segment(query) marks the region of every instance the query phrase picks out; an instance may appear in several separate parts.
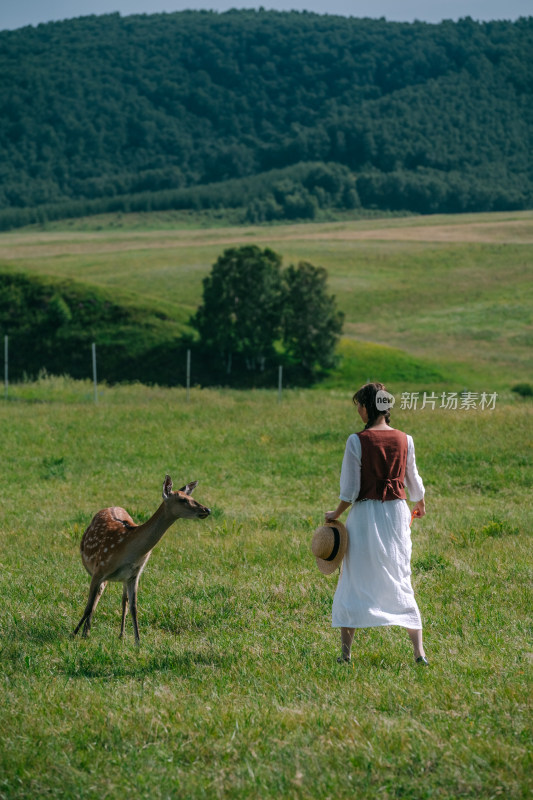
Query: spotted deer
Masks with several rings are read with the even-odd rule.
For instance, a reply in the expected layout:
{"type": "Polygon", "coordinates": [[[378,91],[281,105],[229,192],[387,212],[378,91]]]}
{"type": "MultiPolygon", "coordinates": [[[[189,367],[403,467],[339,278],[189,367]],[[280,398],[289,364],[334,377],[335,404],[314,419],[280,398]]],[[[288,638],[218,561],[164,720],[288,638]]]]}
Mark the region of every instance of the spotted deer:
{"type": "Polygon", "coordinates": [[[71,635],[75,636],[83,625],[83,637],[87,636],[91,626],[91,619],[108,581],[119,581],[123,582],[122,615],[120,637],[124,635],[128,602],[130,608],[136,644],[140,642],[137,618],[137,591],[140,576],[154,548],[170,526],[178,519],[205,519],[211,514],[210,509],[195,501],[191,496],[199,481],[190,482],[178,491],[172,491],[172,479],[167,474],[163,486],[163,501],[152,517],[142,525],[136,525],[128,513],[121,507],[111,507],[98,511],[83,535],[80,546],[82,562],[91,577],[88,601],[81,620],[71,635]]]}

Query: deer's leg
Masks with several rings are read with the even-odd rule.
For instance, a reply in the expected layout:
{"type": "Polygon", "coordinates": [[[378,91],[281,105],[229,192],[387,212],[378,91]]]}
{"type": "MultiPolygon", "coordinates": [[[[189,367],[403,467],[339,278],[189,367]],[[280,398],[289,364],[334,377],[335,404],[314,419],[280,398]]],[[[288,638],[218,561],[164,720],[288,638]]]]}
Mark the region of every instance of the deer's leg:
{"type": "Polygon", "coordinates": [[[137,593],[139,576],[136,576],[127,581],[127,591],[130,610],[133,624],[135,639],[135,643],[138,645],[140,641],[137,618],[137,593]]]}
{"type": "Polygon", "coordinates": [[[83,624],[84,624],[83,636],[86,637],[90,629],[91,619],[93,613],[104,590],[108,582],[102,582],[100,579],[93,577],[90,585],[88,601],[82,617],[72,635],[75,636],[83,624]]]}
{"type": "Polygon", "coordinates": [[[122,618],[121,623],[120,638],[123,638],[125,631],[125,622],[127,613],[128,603],[128,595],[127,584],[125,583],[123,584],[122,605],[122,618]]]}
{"type": "Polygon", "coordinates": [[[92,616],[105,589],[107,585],[107,581],[103,581],[100,585],[93,602],[92,608],[87,618],[86,618],[82,634],[83,637],[87,637],[90,629],[91,625],[92,616]]]}

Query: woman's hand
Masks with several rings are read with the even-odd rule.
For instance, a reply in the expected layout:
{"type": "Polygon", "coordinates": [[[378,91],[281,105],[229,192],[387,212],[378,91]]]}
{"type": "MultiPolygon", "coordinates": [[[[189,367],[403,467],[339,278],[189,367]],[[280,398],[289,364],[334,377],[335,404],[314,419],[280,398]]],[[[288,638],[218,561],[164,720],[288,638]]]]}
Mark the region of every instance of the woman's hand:
{"type": "Polygon", "coordinates": [[[351,503],[346,502],[341,500],[338,505],[336,511],[329,511],[325,513],[325,522],[332,522],[336,520],[350,507],[351,503]]]}
{"type": "Polygon", "coordinates": [[[414,516],[418,518],[422,517],[426,514],[425,505],[425,500],[423,499],[416,503],[413,510],[414,516]]]}

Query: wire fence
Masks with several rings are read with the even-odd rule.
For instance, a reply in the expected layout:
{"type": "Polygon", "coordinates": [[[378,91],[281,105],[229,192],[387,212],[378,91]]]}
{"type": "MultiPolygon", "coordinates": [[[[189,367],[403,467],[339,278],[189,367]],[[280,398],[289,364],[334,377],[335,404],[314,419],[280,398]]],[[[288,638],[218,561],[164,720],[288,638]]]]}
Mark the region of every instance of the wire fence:
{"type": "MultiPolygon", "coordinates": [[[[5,334],[4,341],[4,395],[6,401],[9,397],[9,337],[5,334]]],[[[96,344],[94,341],[91,346],[92,362],[92,377],[94,388],[94,403],[98,405],[97,351],[96,344]]],[[[186,401],[190,402],[191,375],[192,359],[190,348],[186,352],[186,401]]],[[[277,397],[278,403],[281,403],[283,390],[283,367],[279,364],[278,371],[278,384],[277,397]]]]}

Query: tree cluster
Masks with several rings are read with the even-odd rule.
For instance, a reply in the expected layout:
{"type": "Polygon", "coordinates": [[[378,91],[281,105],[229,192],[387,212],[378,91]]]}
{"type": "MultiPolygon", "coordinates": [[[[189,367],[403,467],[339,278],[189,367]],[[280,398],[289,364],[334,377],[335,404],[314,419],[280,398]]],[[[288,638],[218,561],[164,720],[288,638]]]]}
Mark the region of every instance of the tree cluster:
{"type": "Polygon", "coordinates": [[[355,208],[360,205],[354,176],[348,168],[338,164],[302,163],[244,178],[217,183],[153,192],[145,192],[101,198],[67,201],[28,208],[12,208],[0,210],[0,231],[24,225],[105,213],[149,212],[173,209],[195,211],[235,211],[235,221],[239,223],[253,223],[277,220],[313,220],[320,214],[321,210],[355,208]]]}
{"type": "Polygon", "coordinates": [[[139,206],[146,209],[204,202],[213,209],[219,200],[215,189],[196,194],[193,189],[246,180],[302,164],[337,165],[351,174],[354,186],[331,192],[305,174],[282,179],[253,201],[242,203],[243,214],[252,221],[286,218],[311,218],[321,207],[352,208],[360,201],[370,207],[430,211],[528,207],[533,199],[529,150],[533,113],[531,74],[533,46],[533,18],[480,24],[468,19],[434,25],[302,14],[243,10],[224,13],[186,12],[121,18],[117,13],[0,32],[0,207],[4,227],[22,222],[26,209],[39,209],[43,219],[56,216],[60,209],[83,213],[139,206]]]}
{"type": "Polygon", "coordinates": [[[203,280],[203,301],[190,322],[199,334],[201,351],[211,359],[225,366],[226,374],[263,371],[283,361],[298,368],[299,372],[310,379],[333,365],[335,348],[342,330],[344,315],[337,309],[335,298],[327,293],[327,271],[304,261],[283,271],[281,256],[267,248],[263,250],[254,245],[226,249],[203,280]]]}
{"type": "Polygon", "coordinates": [[[202,385],[273,386],[277,378],[278,364],[286,368],[286,378],[292,383],[308,384],[321,376],[333,363],[335,346],[342,328],[343,315],[337,310],[335,300],[327,291],[327,272],[306,262],[282,271],[280,256],[271,250],[247,246],[228,250],[221,255],[204,281],[203,300],[190,323],[199,336],[195,338],[167,315],[149,307],[121,304],[112,293],[76,282],[16,272],[0,272],[0,336],[9,336],[9,375],[12,380],[20,380],[26,375],[34,377],[43,369],[52,374],[68,374],[76,378],[88,378],[91,374],[91,343],[96,342],[99,379],[110,383],[138,380],[148,384],[183,385],[186,379],[186,351],[193,351],[193,382],[202,385]]]}

